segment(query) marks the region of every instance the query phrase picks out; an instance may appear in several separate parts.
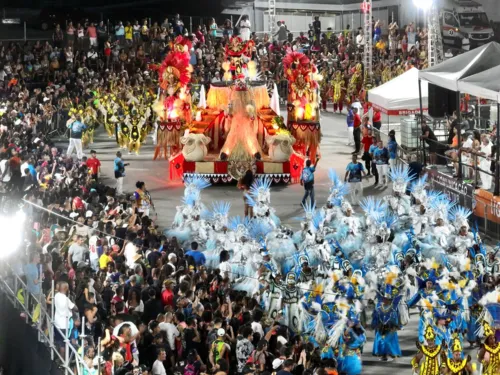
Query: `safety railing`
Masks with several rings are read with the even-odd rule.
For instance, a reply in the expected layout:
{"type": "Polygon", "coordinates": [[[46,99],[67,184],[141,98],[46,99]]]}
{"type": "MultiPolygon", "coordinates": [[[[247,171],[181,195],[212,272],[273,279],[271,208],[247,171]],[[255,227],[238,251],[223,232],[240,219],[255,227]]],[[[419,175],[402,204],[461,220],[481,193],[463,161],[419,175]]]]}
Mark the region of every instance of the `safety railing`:
{"type": "MultiPolygon", "coordinates": [[[[76,348],[72,345],[67,331],[63,333],[60,329],[56,327],[54,322],[55,308],[54,298],[55,294],[55,284],[53,280],[49,297],[52,301],[50,314],[47,310],[44,296],[41,291],[40,295],[36,296],[29,292],[26,284],[19,276],[17,271],[9,263],[3,262],[3,273],[0,278],[0,289],[5,293],[16,308],[22,311],[27,323],[34,322],[33,326],[38,332],[38,338],[40,342],[44,343],[49,347],[51,354],[51,360],[55,361],[60,364],[64,371],[65,375],[81,375],[90,373],[90,369],[76,348]],[[55,342],[55,333],[64,338],[65,348],[63,358],[55,342]]],[[[85,336],[85,317],[82,317],[82,331],[79,337],[82,339],[81,349],[83,354],[83,344],[85,336]]],[[[67,327],[70,327],[70,318],[68,318],[67,327]]],[[[98,358],[100,358],[100,344],[98,350],[98,358]]],[[[102,361],[98,360],[98,368],[102,361]]],[[[101,373],[99,368],[97,373],[101,373]]]]}
{"type": "MultiPolygon", "coordinates": [[[[491,177],[494,183],[498,183],[497,177],[497,173],[491,171],[491,162],[496,163],[496,159],[494,159],[488,155],[482,155],[480,151],[470,149],[461,147],[452,147],[442,142],[431,140],[426,140],[422,145],[421,150],[422,152],[424,165],[439,166],[441,165],[454,168],[455,170],[453,177],[463,178],[475,187],[479,187],[480,174],[491,177]],[[484,161],[490,164],[490,169],[481,168],[480,165],[484,161]],[[430,144],[433,147],[431,152],[430,144]]],[[[487,190],[492,189],[489,186],[487,190]]],[[[498,170],[498,167],[493,169],[498,170]]]]}

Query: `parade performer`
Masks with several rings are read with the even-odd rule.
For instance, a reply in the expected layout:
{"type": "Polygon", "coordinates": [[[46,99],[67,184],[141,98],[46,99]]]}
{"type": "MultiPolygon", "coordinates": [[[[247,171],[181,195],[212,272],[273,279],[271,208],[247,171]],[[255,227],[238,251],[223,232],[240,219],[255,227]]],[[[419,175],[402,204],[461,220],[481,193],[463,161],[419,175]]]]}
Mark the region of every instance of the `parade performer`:
{"type": "Polygon", "coordinates": [[[387,199],[388,206],[394,214],[398,216],[401,223],[405,219],[407,219],[410,212],[410,202],[409,197],[405,194],[408,184],[411,180],[410,173],[408,166],[398,165],[390,170],[389,174],[389,178],[393,181],[393,195],[386,197],[387,199]]]}
{"type": "Polygon", "coordinates": [[[191,124],[191,97],[189,93],[188,86],[191,79],[192,66],[190,64],[190,58],[191,42],[186,38],[178,36],[173,43],[172,50],[168,53],[159,70],[159,85],[161,93],[153,108],[160,121],[158,130],[156,146],[153,160],[157,159],[162,149],[166,146],[166,154],[174,155],[180,150],[180,136],[182,124],[191,124]]]}
{"type": "Polygon", "coordinates": [[[333,81],[333,100],[334,112],[337,112],[337,108],[339,111],[340,114],[343,109],[345,93],[346,90],[345,85],[345,80],[340,70],[335,73],[335,77],[333,81]]]}
{"type": "Polygon", "coordinates": [[[137,112],[134,110],[132,110],[131,125],[128,148],[129,153],[134,153],[138,156],[141,145],[141,129],[143,125],[143,120],[139,117],[137,112]]]}
{"type": "Polygon", "coordinates": [[[251,98],[251,94],[246,85],[243,81],[237,81],[233,90],[231,101],[231,114],[226,122],[226,128],[228,131],[225,142],[221,149],[221,153],[228,155],[228,160],[243,161],[251,161],[258,155],[262,155],[262,150],[257,138],[256,129],[256,124],[257,120],[255,111],[255,107],[251,98]]]}
{"type": "Polygon", "coordinates": [[[371,327],[375,330],[375,337],[372,354],[379,357],[384,361],[391,361],[401,356],[401,351],[398,338],[398,331],[401,327],[398,311],[398,305],[401,299],[395,286],[397,275],[391,272],[386,275],[385,284],[385,290],[383,294],[378,294],[378,301],[373,314],[371,327]]]}
{"type": "Polygon", "coordinates": [[[443,365],[442,366],[442,374],[447,375],[472,375],[474,368],[471,362],[471,356],[464,357],[461,341],[456,337],[451,343],[450,349],[452,353],[452,357],[450,358],[446,356],[445,351],[441,353],[443,365]]]}
{"type": "Polygon", "coordinates": [[[349,103],[353,103],[358,96],[361,90],[363,82],[362,70],[363,68],[361,63],[357,63],[355,67],[353,72],[351,76],[347,87],[346,100],[349,103]]]}
{"type": "Polygon", "coordinates": [[[124,114],[125,116],[121,121],[118,126],[117,133],[117,141],[120,148],[125,149],[126,149],[129,143],[130,132],[131,128],[131,119],[130,115],[127,110],[124,114]]]}
{"type": "Polygon", "coordinates": [[[413,358],[411,362],[412,368],[420,375],[440,375],[440,365],[439,363],[442,346],[435,343],[436,335],[432,326],[428,324],[425,329],[425,335],[424,333],[425,342],[422,344],[417,341],[418,353],[413,358]]]}
{"type": "Polygon", "coordinates": [[[481,365],[483,374],[487,375],[500,374],[500,345],[497,340],[497,336],[494,327],[498,327],[500,322],[500,307],[499,309],[500,293],[498,290],[494,290],[487,293],[480,299],[479,303],[483,309],[479,322],[479,328],[477,332],[478,337],[484,340],[480,347],[478,354],[478,359],[481,365]]]}
{"type": "Polygon", "coordinates": [[[284,309],[283,314],[283,318],[286,325],[296,334],[300,334],[301,330],[301,320],[299,304],[300,295],[300,291],[297,286],[297,281],[295,273],[289,272],[286,277],[285,285],[282,292],[282,301],[284,309]]]}
{"type": "Polygon", "coordinates": [[[478,359],[482,367],[482,375],[494,375],[500,373],[500,344],[496,340],[495,333],[491,327],[485,320],[482,324],[482,335],[484,338],[484,342],[481,347],[478,353],[478,359]]]}
{"type": "Polygon", "coordinates": [[[353,320],[348,323],[348,328],[344,334],[343,338],[345,347],[343,352],[342,367],[342,371],[348,375],[358,375],[362,373],[362,369],[361,350],[366,341],[366,337],[364,329],[358,320],[353,320]]]}
{"type": "Polygon", "coordinates": [[[316,124],[319,120],[319,98],[318,94],[319,82],[322,78],[318,73],[316,66],[312,63],[306,55],[298,52],[289,52],[283,59],[283,64],[284,74],[289,84],[288,89],[287,107],[288,113],[288,125],[296,141],[296,146],[303,148],[304,152],[309,152],[309,157],[314,164],[321,137],[320,129],[316,124]],[[307,125],[301,128],[300,124],[307,125]]]}

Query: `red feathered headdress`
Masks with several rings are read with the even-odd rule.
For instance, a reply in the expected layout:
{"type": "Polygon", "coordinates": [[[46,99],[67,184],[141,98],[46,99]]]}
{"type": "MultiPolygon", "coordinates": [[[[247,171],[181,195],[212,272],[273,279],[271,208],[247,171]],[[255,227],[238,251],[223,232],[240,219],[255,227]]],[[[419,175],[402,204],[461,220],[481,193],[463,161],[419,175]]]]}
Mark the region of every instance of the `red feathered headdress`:
{"type": "Polygon", "coordinates": [[[168,54],[159,69],[159,84],[161,89],[165,90],[171,86],[176,91],[181,87],[186,86],[190,81],[192,68],[189,62],[190,60],[189,49],[191,45],[189,39],[178,36],[175,41],[173,48],[168,54]]]}
{"type": "Polygon", "coordinates": [[[285,69],[291,68],[304,67],[308,66],[310,62],[309,58],[305,55],[303,53],[295,52],[289,52],[283,59],[283,65],[285,69]]]}
{"type": "Polygon", "coordinates": [[[225,52],[227,57],[240,57],[243,55],[250,56],[252,52],[252,49],[255,45],[255,41],[251,40],[245,42],[239,37],[232,37],[229,42],[226,46],[225,52]]]}
{"type": "Polygon", "coordinates": [[[178,36],[174,39],[175,40],[170,42],[170,47],[171,51],[188,53],[187,54],[189,57],[189,52],[192,47],[192,43],[191,42],[188,38],[182,36],[178,36]]]}

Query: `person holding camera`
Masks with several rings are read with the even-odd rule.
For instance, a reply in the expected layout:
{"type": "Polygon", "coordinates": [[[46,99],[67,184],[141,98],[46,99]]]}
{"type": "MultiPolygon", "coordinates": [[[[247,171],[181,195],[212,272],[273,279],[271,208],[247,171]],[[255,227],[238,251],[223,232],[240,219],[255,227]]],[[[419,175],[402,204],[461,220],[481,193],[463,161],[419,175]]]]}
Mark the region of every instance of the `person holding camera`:
{"type": "Polygon", "coordinates": [[[116,157],[114,161],[114,172],[116,181],[116,185],[115,187],[116,191],[116,195],[123,195],[123,179],[125,176],[125,167],[129,165],[129,163],[124,163],[122,159],[122,155],[120,151],[116,152],[116,157]]]}
{"type": "Polygon", "coordinates": [[[70,129],[70,133],[69,146],[67,151],[67,155],[71,156],[74,150],[76,149],[77,157],[80,161],[84,156],[82,148],[82,139],[83,131],[87,129],[87,127],[84,123],[83,125],[81,117],[78,113],[76,116],[72,116],[67,122],[67,128],[70,129]]]}

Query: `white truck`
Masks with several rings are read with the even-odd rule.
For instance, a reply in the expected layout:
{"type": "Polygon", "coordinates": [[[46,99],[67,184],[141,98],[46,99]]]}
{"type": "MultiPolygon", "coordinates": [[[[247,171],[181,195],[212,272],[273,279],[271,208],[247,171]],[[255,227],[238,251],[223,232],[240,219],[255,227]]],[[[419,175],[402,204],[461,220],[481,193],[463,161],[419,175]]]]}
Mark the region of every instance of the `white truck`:
{"type": "Polygon", "coordinates": [[[443,44],[448,45],[452,45],[458,48],[463,48],[468,41],[470,44],[470,48],[474,48],[490,42],[494,39],[494,32],[491,26],[487,15],[479,2],[471,0],[439,0],[440,18],[443,44]]]}

